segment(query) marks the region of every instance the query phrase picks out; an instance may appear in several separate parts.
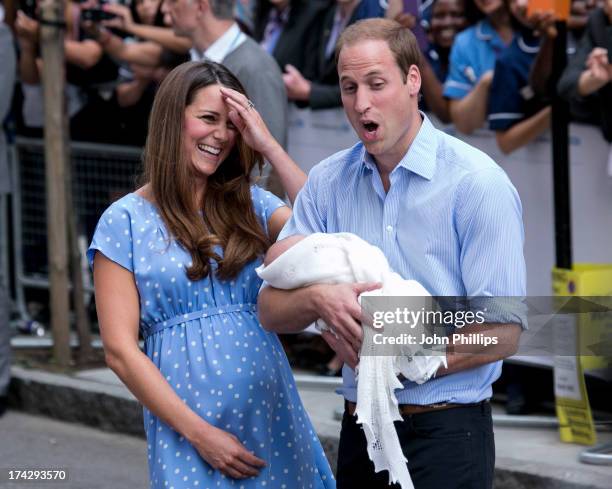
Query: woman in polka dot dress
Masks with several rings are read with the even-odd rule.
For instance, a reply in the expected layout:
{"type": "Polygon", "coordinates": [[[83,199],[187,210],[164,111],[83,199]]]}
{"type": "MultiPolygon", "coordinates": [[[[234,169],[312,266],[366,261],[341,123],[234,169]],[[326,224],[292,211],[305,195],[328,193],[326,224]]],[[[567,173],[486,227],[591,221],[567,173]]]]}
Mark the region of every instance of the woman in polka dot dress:
{"type": "Polygon", "coordinates": [[[255,308],[260,282],[254,270],[291,213],[277,197],[250,183],[251,169],[265,157],[274,165],[292,201],[306,178],[271,136],[237,79],[223,66],[205,61],[180,65],[162,82],[153,106],[144,158],[146,185],[112,204],[100,218],[88,255],[94,269],[97,309],[107,362],[144,406],[151,488],[161,489],[210,488],[332,488],[336,486],[321,446],[299,398],[290,368],[277,336],[264,330],[258,322],[255,308]],[[144,353],[138,349],[138,328],[145,341],[144,353]]]}

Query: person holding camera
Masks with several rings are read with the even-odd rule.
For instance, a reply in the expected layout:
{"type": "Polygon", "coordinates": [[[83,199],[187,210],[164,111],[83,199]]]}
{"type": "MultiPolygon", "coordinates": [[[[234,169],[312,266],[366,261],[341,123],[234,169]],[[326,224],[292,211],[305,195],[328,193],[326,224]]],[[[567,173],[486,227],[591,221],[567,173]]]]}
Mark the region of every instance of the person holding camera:
{"type": "Polygon", "coordinates": [[[140,146],[144,144],[147,132],[147,121],[157,87],[169,71],[179,64],[187,60],[187,53],[190,43],[175,36],[171,29],[164,26],[160,0],[137,0],[128,7],[124,5],[103,3],[93,0],[84,4],[87,8],[82,11],[83,27],[99,44],[107,55],[111,56],[120,65],[117,78],[108,104],[113,111],[112,116],[116,123],[112,136],[112,143],[140,146]],[[174,39],[175,43],[169,42],[170,48],[150,39],[143,39],[134,33],[131,26],[140,26],[153,29],[153,33],[163,32],[166,38],[174,39]],[[124,37],[118,36],[118,31],[124,31],[124,37]]]}
{"type": "MultiPolygon", "coordinates": [[[[110,57],[106,56],[99,43],[89,37],[82,28],[81,11],[85,8],[77,3],[68,1],[65,5],[65,13],[66,29],[64,39],[64,49],[66,64],[66,94],[71,136],[73,140],[101,141],[112,140],[111,131],[100,131],[100,125],[111,128],[113,124],[112,111],[106,102],[118,75],[118,66],[110,57]]],[[[33,129],[32,135],[41,135],[43,125],[41,75],[42,71],[42,61],[39,50],[39,33],[38,8],[34,6],[29,8],[27,13],[22,10],[18,11],[15,23],[15,30],[20,50],[19,69],[24,99],[22,113],[26,129],[33,129]]]]}
{"type": "Polygon", "coordinates": [[[87,10],[91,17],[90,22],[86,23],[86,28],[100,44],[104,51],[116,59],[130,63],[136,63],[146,66],[158,66],[166,55],[163,51],[168,51],[176,55],[186,55],[191,47],[191,40],[175,35],[173,31],[165,25],[160,0],[137,0],[129,7],[119,4],[104,3],[100,4],[93,0],[94,8],[87,10]],[[124,37],[117,35],[117,31],[124,32],[124,37]]]}

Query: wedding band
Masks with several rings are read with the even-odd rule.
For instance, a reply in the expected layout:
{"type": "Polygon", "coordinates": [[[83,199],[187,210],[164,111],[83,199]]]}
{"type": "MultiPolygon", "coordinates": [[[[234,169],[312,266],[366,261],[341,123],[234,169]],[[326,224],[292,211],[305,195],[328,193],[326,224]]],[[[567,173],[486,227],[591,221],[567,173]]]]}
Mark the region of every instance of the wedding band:
{"type": "Polygon", "coordinates": [[[255,107],[254,103],[250,100],[247,100],[248,108],[249,110],[254,108],[255,107]]]}

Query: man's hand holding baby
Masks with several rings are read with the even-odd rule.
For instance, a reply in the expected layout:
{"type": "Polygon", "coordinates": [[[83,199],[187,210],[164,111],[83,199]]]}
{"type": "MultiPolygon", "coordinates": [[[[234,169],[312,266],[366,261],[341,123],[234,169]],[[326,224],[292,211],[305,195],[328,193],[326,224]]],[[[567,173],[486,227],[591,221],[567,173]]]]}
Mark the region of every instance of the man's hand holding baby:
{"type": "Polygon", "coordinates": [[[362,310],[358,300],[362,293],[382,288],[382,284],[375,282],[353,282],[352,270],[347,260],[347,253],[336,241],[337,237],[330,235],[320,235],[316,245],[314,242],[304,242],[305,236],[297,234],[285,238],[277,242],[270,247],[264,259],[264,265],[258,269],[259,275],[274,287],[289,290],[300,287],[308,291],[307,298],[313,320],[320,319],[331,329],[322,333],[323,337],[345,362],[354,369],[359,362],[358,355],[363,340],[362,310]]]}
{"type": "Polygon", "coordinates": [[[361,307],[358,301],[359,294],[381,288],[383,284],[377,283],[352,283],[348,284],[321,284],[313,286],[314,299],[320,318],[330,327],[331,331],[323,332],[322,336],[334,350],[353,370],[358,363],[358,353],[360,349],[363,337],[363,333],[361,321],[361,307]]]}

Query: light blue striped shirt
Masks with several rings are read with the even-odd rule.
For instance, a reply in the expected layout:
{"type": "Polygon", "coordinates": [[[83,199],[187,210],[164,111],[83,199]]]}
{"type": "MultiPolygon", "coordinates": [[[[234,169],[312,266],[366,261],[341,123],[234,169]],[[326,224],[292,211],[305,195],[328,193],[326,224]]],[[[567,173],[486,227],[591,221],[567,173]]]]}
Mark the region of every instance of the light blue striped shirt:
{"type": "MultiPolygon", "coordinates": [[[[503,170],[484,153],[436,129],[424,115],[423,123],[409,150],[390,175],[390,188],[386,194],[374,161],[361,143],[327,158],[313,168],[295,203],[292,217],[282,230],[279,239],[294,234],[351,232],[379,247],[385,254],[392,268],[404,278],[418,280],[433,296],[524,296],[526,292],[526,273],[523,252],[524,235],[521,203],[516,190],[503,170]]],[[[400,403],[427,404],[442,402],[465,403],[477,402],[491,397],[491,386],[501,373],[501,361],[430,380],[420,385],[405,381],[405,389],[396,392],[400,403]]],[[[356,385],[354,371],[345,365],[341,393],[350,401],[356,401],[356,385]]],[[[520,317],[509,313],[508,317],[486,318],[492,322],[522,322],[520,317]]]]}

